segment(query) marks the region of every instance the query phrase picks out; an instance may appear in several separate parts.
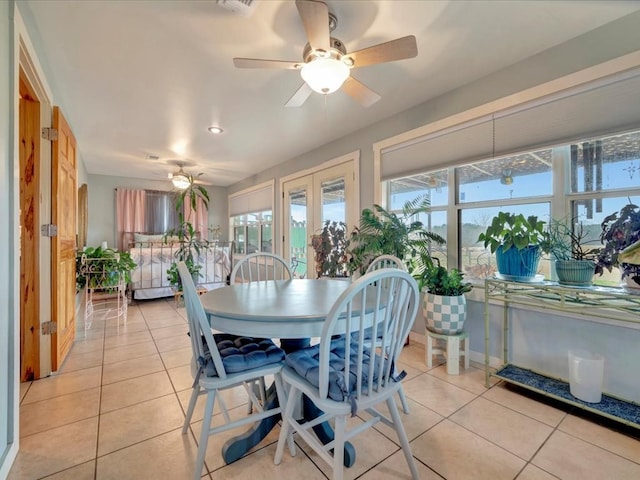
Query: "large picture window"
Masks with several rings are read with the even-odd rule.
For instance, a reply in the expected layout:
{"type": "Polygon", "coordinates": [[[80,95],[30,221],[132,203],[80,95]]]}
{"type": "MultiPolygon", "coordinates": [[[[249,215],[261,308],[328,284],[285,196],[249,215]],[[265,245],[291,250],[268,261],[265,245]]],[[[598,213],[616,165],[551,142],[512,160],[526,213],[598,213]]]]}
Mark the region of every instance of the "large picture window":
{"type": "MultiPolygon", "coordinates": [[[[496,272],[494,255],[476,240],[499,211],[535,215],[547,222],[551,219],[574,219],[584,225],[588,247],[600,247],[601,222],[609,215],[618,211],[629,202],[636,204],[640,203],[640,130],[595,138],[579,139],[573,142],[477,161],[439,170],[429,170],[410,176],[392,179],[386,182],[387,202],[391,209],[399,210],[405,201],[426,194],[431,200],[431,211],[420,219],[431,230],[448,239],[447,245],[432,253],[446,265],[459,267],[465,274],[467,279],[478,283],[496,272]]],[[[616,285],[620,283],[620,273],[605,271],[603,275],[594,279],[597,284],[616,285]]],[[[553,278],[550,259],[543,257],[538,272],[548,278],[553,278]]]]}

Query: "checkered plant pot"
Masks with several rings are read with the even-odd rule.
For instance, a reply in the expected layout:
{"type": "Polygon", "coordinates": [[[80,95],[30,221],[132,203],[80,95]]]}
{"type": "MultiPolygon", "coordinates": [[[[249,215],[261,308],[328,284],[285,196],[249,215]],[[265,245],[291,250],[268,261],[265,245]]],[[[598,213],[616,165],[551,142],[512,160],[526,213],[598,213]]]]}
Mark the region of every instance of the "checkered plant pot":
{"type": "Polygon", "coordinates": [[[430,294],[425,292],[423,295],[423,312],[426,322],[426,328],[431,331],[439,334],[450,335],[457,334],[463,331],[467,308],[466,303],[466,299],[464,295],[456,296],[446,296],[430,294]]]}

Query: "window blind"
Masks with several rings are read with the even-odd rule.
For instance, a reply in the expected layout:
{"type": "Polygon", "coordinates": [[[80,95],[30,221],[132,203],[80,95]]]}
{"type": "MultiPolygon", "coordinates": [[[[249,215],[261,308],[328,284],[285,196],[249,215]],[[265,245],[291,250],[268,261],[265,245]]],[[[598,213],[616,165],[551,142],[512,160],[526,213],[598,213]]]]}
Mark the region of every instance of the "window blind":
{"type": "Polygon", "coordinates": [[[381,161],[381,179],[388,180],[438,168],[469,163],[478,160],[520,152],[633,129],[640,127],[640,110],[637,106],[637,100],[640,96],[640,68],[544,97],[495,114],[483,117],[424,136],[402,145],[383,150],[381,161]],[[493,143],[495,134],[495,150],[493,143]]]}
{"type": "Polygon", "coordinates": [[[273,209],[273,184],[269,183],[268,185],[243,193],[233,195],[229,197],[229,215],[234,216],[256,212],[268,211],[273,209]]]}

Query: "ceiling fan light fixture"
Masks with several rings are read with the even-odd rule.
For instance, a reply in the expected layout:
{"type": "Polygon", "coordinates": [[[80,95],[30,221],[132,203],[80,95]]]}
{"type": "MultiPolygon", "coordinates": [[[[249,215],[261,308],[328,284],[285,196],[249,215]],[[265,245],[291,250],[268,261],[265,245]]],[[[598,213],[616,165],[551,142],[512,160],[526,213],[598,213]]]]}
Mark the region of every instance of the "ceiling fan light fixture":
{"type": "Polygon", "coordinates": [[[333,58],[325,58],[319,57],[305,64],[301,70],[301,76],[311,89],[318,93],[325,94],[329,94],[338,90],[350,75],[350,70],[348,66],[340,60],[333,58]]]}
{"type": "Polygon", "coordinates": [[[173,175],[171,179],[173,185],[177,188],[183,190],[187,189],[191,184],[191,180],[186,174],[182,172],[178,172],[173,175]]]}

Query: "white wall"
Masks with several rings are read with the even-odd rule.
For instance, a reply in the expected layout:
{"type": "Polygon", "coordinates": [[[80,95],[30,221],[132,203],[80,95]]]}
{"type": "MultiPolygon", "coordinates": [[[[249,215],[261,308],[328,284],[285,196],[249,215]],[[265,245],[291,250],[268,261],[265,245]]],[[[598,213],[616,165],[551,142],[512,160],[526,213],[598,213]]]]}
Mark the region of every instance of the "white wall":
{"type": "MultiPolygon", "coordinates": [[[[88,246],[97,246],[104,240],[111,246],[115,246],[115,230],[116,226],[115,213],[115,188],[140,188],[166,191],[171,190],[172,186],[168,180],[145,180],[133,178],[88,174],[88,203],[89,207],[88,236],[88,246]]],[[[209,208],[209,226],[220,225],[222,230],[222,238],[227,238],[228,226],[227,189],[223,187],[206,187],[210,197],[209,208]]]]}
{"type": "MultiPolygon", "coordinates": [[[[509,308],[509,361],[520,366],[538,371],[559,378],[569,379],[568,358],[568,351],[572,349],[583,349],[603,355],[605,359],[605,368],[603,390],[640,404],[640,374],[637,367],[640,362],[640,325],[627,323],[623,326],[592,318],[574,318],[568,315],[555,315],[547,311],[520,308],[516,307],[509,308]]],[[[472,300],[468,303],[468,315],[465,327],[469,334],[472,358],[484,363],[484,301],[472,300]]],[[[493,365],[499,365],[503,355],[503,307],[499,304],[492,304],[489,309],[490,315],[490,343],[489,350],[493,365]]],[[[483,294],[475,288],[473,298],[481,298],[483,294]]],[[[612,312],[611,318],[616,319],[616,313],[612,312]]]]}
{"type": "Polygon", "coordinates": [[[15,287],[18,283],[19,261],[19,248],[17,231],[18,219],[18,193],[16,140],[13,124],[16,119],[17,94],[16,89],[15,46],[13,16],[15,6],[13,0],[0,2],[0,104],[4,113],[0,116],[0,269],[0,478],[6,478],[18,449],[19,427],[18,419],[19,367],[19,334],[18,291],[15,287]]]}

